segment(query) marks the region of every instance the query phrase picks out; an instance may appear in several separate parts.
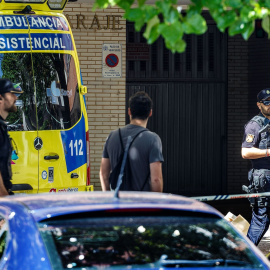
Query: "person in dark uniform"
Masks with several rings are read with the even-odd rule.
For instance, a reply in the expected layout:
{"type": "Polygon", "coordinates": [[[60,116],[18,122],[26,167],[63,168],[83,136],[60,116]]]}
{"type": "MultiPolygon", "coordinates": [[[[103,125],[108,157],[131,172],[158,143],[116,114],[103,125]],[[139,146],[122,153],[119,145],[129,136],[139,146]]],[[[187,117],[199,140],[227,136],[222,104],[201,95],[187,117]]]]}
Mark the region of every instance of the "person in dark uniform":
{"type": "Polygon", "coordinates": [[[11,81],[6,79],[0,79],[0,196],[4,196],[6,195],[13,194],[11,190],[12,186],[11,179],[12,175],[11,168],[11,160],[12,148],[9,136],[7,132],[7,125],[5,120],[10,112],[16,112],[17,110],[15,103],[17,99],[17,95],[22,93],[21,88],[15,89],[11,81]]]}
{"type": "MultiPolygon", "coordinates": [[[[248,176],[250,183],[249,187],[243,186],[245,191],[251,193],[270,192],[270,124],[269,126],[270,118],[270,88],[259,91],[257,98],[257,105],[260,111],[258,115],[254,117],[246,124],[242,144],[242,157],[245,159],[250,159],[253,168],[249,171],[248,176]]],[[[258,198],[251,198],[250,201],[252,208],[252,217],[249,229],[247,235],[250,240],[257,246],[269,227],[269,213],[270,201],[269,197],[260,197],[258,198]]]]}

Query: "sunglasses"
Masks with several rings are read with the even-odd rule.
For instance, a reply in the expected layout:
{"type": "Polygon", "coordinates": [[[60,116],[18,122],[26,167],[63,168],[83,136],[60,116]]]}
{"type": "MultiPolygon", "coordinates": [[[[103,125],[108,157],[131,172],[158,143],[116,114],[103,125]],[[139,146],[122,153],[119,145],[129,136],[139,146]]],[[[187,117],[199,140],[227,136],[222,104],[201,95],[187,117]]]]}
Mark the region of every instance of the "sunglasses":
{"type": "Polygon", "coordinates": [[[259,103],[262,103],[267,106],[270,105],[270,100],[263,100],[259,103]]]}

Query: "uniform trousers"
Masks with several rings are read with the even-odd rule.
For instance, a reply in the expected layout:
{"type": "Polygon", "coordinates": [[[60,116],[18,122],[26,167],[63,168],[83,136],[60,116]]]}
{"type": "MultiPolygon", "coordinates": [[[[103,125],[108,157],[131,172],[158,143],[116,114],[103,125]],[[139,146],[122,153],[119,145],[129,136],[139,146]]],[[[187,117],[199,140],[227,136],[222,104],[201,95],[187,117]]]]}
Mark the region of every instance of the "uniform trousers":
{"type": "Polygon", "coordinates": [[[253,207],[252,214],[252,218],[249,229],[247,235],[248,238],[257,246],[269,227],[269,209],[266,207],[253,207]]]}

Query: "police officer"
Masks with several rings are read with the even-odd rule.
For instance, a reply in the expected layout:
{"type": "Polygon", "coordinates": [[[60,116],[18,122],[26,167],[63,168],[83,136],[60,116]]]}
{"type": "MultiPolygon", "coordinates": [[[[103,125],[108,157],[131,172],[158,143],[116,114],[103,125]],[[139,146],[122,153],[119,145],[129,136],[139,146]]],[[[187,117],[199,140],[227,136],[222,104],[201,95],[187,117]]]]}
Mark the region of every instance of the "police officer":
{"type": "Polygon", "coordinates": [[[4,79],[0,79],[0,196],[12,194],[11,188],[12,186],[11,179],[12,175],[11,170],[11,160],[12,148],[9,136],[7,132],[7,125],[5,121],[7,117],[10,112],[16,112],[17,110],[15,103],[17,99],[17,95],[22,93],[21,88],[15,88],[10,80],[4,79]]]}
{"type": "MultiPolygon", "coordinates": [[[[246,191],[250,193],[263,192],[270,192],[270,124],[269,126],[270,118],[270,88],[268,88],[260,91],[257,96],[257,105],[260,111],[259,115],[252,118],[246,125],[242,145],[242,158],[251,160],[252,168],[249,172],[248,177],[250,184],[246,191]]],[[[254,199],[255,198],[250,199],[252,210],[252,218],[247,236],[257,246],[268,229],[269,227],[269,213],[270,201],[269,197],[261,197],[254,199]]]]}

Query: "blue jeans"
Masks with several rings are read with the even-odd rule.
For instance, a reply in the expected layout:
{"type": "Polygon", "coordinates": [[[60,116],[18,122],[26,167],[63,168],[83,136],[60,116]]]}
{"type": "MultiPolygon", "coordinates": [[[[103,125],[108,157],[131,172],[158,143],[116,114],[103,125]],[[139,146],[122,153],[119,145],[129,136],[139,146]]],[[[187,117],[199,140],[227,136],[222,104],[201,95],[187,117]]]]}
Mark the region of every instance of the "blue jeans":
{"type": "Polygon", "coordinates": [[[269,227],[269,223],[268,208],[266,207],[254,207],[252,211],[252,218],[249,229],[247,235],[248,238],[256,245],[258,245],[260,241],[268,229],[269,227]]]}

